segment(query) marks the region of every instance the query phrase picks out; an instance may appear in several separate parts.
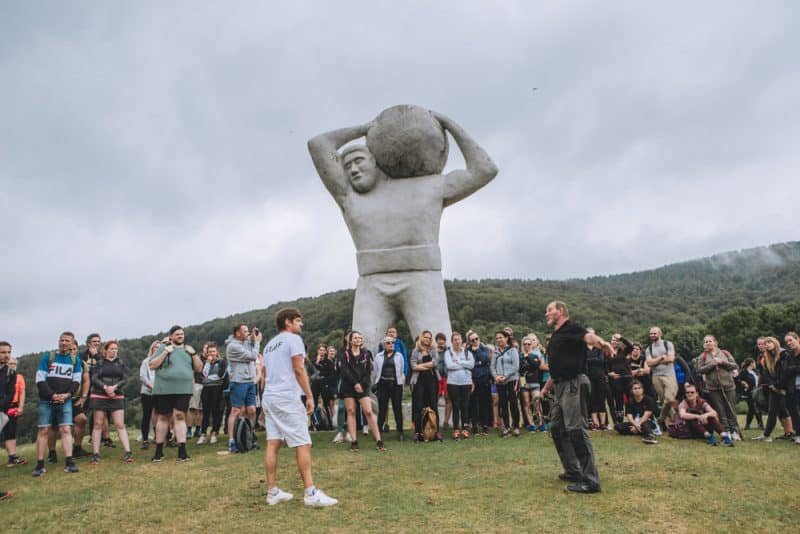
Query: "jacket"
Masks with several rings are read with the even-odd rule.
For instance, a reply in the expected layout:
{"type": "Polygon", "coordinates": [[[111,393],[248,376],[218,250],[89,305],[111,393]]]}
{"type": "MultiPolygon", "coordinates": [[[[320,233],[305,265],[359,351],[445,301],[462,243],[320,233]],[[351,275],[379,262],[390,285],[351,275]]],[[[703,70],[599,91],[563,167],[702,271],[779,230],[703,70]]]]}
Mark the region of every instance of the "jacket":
{"type": "MultiPolygon", "coordinates": [[[[402,355],[398,352],[394,352],[392,358],[394,359],[395,363],[396,385],[403,385],[405,382],[405,376],[404,371],[405,367],[402,355]]],[[[386,357],[385,352],[381,351],[376,355],[374,360],[373,383],[377,384],[380,380],[384,362],[386,357]]]]}
{"type": "Polygon", "coordinates": [[[489,380],[491,376],[491,371],[490,367],[491,363],[491,358],[487,347],[483,344],[479,344],[479,347],[475,350],[468,348],[465,350],[470,352],[475,362],[472,371],[472,376],[473,382],[484,382],[489,380]]]}
{"type": "Polygon", "coordinates": [[[107,397],[104,386],[116,386],[115,393],[115,397],[123,397],[122,389],[126,381],[127,369],[118,357],[113,360],[101,359],[97,360],[96,364],[91,368],[91,395],[103,397],[107,397]]]}
{"type": "Polygon", "coordinates": [[[226,341],[226,356],[230,366],[230,381],[240,383],[255,382],[256,376],[256,362],[259,352],[259,343],[254,343],[252,339],[248,339],[241,341],[231,336],[226,341]]]}
{"type": "Polygon", "coordinates": [[[732,370],[739,368],[730,352],[718,349],[715,355],[704,351],[698,358],[696,370],[705,376],[705,387],[708,391],[729,390],[735,389],[735,384],[733,379],[732,370]],[[725,361],[720,364],[715,363],[713,358],[723,356],[725,361]]]}
{"type": "Polygon", "coordinates": [[[510,346],[496,356],[491,366],[493,378],[501,375],[505,376],[505,383],[518,380],[519,376],[519,355],[517,349],[512,346],[510,346]]]}
{"type": "MultiPolygon", "coordinates": [[[[416,384],[418,380],[420,372],[418,371],[413,371],[414,366],[423,363],[424,354],[415,349],[412,353],[410,360],[410,365],[412,370],[411,385],[416,384]]],[[[432,347],[429,352],[431,358],[434,364],[431,370],[434,374],[437,381],[441,378],[438,372],[438,356],[436,348],[432,347]]]]}
{"type": "Polygon", "coordinates": [[[447,371],[447,385],[464,386],[472,384],[472,373],[471,371],[474,367],[475,361],[471,353],[465,349],[460,353],[455,353],[452,348],[448,348],[445,352],[444,358],[447,371]]]}

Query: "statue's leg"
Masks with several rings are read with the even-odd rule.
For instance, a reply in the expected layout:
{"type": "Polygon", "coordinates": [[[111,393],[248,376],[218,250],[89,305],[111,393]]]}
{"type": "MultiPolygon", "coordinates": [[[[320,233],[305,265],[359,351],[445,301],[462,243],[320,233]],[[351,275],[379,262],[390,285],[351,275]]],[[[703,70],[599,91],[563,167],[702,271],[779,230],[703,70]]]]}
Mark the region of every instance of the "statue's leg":
{"type": "Polygon", "coordinates": [[[435,334],[442,331],[450,341],[451,326],[445,291],[441,271],[411,271],[402,274],[406,283],[404,289],[399,295],[398,303],[402,314],[408,324],[414,339],[424,330],[428,330],[435,334]]]}
{"type": "Polygon", "coordinates": [[[361,332],[364,337],[364,346],[374,354],[387,328],[396,320],[396,310],[392,304],[391,289],[393,285],[391,278],[397,273],[380,273],[359,277],[355,293],[352,325],[353,329],[361,332]]]}

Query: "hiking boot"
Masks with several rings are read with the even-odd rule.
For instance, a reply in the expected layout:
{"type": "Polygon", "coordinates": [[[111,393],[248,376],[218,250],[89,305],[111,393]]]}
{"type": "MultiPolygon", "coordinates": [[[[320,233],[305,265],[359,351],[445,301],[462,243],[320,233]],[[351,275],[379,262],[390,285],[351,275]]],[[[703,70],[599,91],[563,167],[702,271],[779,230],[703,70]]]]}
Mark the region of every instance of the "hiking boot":
{"type": "Polygon", "coordinates": [[[92,453],[91,456],[89,463],[92,465],[96,465],[100,463],[100,455],[96,453],[92,453]]]}
{"type": "Polygon", "coordinates": [[[47,458],[48,463],[54,464],[58,463],[58,460],[57,455],[55,451],[50,451],[48,454],[48,460],[47,458]]]}
{"type": "Polygon", "coordinates": [[[343,432],[337,432],[332,441],[334,443],[341,443],[344,441],[344,437],[342,433],[343,432]]]}
{"type": "Polygon", "coordinates": [[[771,437],[765,436],[764,434],[751,438],[753,441],[757,441],[769,443],[773,441],[771,437]]]}
{"type": "Polygon", "coordinates": [[[80,471],[74,463],[70,463],[64,466],[64,472],[69,473],[76,473],[80,471]]]}
{"type": "Polygon", "coordinates": [[[351,442],[350,451],[353,452],[359,452],[360,450],[360,448],[357,440],[351,442]]]}
{"type": "Polygon", "coordinates": [[[325,494],[322,490],[315,489],[312,495],[304,495],[304,503],[306,506],[317,507],[325,507],[332,506],[338,503],[338,500],[330,497],[325,494]]]}
{"type": "Polygon", "coordinates": [[[376,447],[377,451],[382,452],[386,452],[387,450],[382,440],[380,440],[376,442],[376,447]]]}
{"type": "Polygon", "coordinates": [[[7,465],[9,468],[23,465],[27,464],[27,462],[24,458],[20,458],[20,457],[15,456],[10,458],[9,459],[7,465]]]}
{"type": "Polygon", "coordinates": [[[132,452],[128,451],[129,452],[125,452],[124,459],[125,462],[128,463],[132,463],[134,462],[134,458],[133,457],[132,452]]]}
{"type": "Polygon", "coordinates": [[[266,503],[271,506],[277,505],[277,504],[291,500],[293,497],[292,493],[285,492],[278,488],[274,488],[277,490],[274,494],[268,492],[266,499],[266,503]]]}

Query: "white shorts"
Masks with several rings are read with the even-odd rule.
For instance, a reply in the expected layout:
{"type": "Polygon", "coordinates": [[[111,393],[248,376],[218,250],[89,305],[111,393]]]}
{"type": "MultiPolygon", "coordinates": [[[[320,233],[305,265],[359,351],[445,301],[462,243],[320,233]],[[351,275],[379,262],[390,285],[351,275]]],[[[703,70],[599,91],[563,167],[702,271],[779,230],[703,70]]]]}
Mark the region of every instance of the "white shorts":
{"type": "Polygon", "coordinates": [[[284,440],[289,448],[312,444],[308,428],[308,417],[304,406],[298,398],[279,398],[273,397],[269,398],[265,396],[262,401],[262,405],[265,421],[267,440],[284,440]]]}

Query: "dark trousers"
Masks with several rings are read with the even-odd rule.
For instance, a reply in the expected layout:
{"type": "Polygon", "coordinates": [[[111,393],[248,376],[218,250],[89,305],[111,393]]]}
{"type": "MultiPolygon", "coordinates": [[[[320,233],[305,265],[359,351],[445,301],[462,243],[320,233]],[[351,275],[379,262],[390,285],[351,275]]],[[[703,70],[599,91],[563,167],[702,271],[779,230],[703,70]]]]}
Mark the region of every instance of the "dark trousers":
{"type": "Polygon", "coordinates": [[[789,416],[786,403],[786,397],[770,390],[769,397],[768,412],[767,419],[764,431],[765,436],[769,437],[776,425],[777,419],[779,418],[783,419],[789,416]]]}
{"type": "Polygon", "coordinates": [[[387,419],[388,413],[388,406],[390,399],[392,406],[397,432],[403,432],[403,422],[402,405],[403,385],[396,385],[394,381],[380,380],[377,384],[377,390],[376,394],[378,402],[378,428],[382,429],[387,419]]]}
{"type": "Polygon", "coordinates": [[[600,488],[600,480],[596,465],[594,453],[586,426],[588,411],[589,379],[582,374],[575,378],[558,382],[553,386],[553,398],[550,411],[551,425],[550,430],[553,441],[563,467],[566,474],[579,477],[584,482],[596,488],[600,488]]]}
{"type": "Polygon", "coordinates": [[[453,426],[454,430],[464,430],[469,422],[469,417],[468,408],[471,385],[453,385],[447,384],[448,394],[452,407],[453,426]]]}
{"type": "MultiPolygon", "coordinates": [[[[641,435],[644,437],[653,437],[655,430],[655,424],[651,419],[649,419],[640,425],[641,429],[641,435]]],[[[622,435],[634,435],[630,421],[622,421],[614,426],[615,430],[622,435]]]]}
{"type": "Polygon", "coordinates": [[[502,384],[497,384],[497,389],[499,397],[499,408],[501,417],[505,428],[519,428],[520,413],[517,395],[517,380],[509,381],[502,384]],[[514,427],[509,427],[509,411],[511,416],[511,421],[514,427]]]}
{"type": "Polygon", "coordinates": [[[153,407],[153,395],[141,394],[140,399],[141,399],[142,413],[141,429],[142,439],[146,442],[149,438],[149,432],[151,428],[151,418],[153,407]]]}
{"type": "Polygon", "coordinates": [[[746,418],[746,428],[750,426],[754,418],[756,419],[758,427],[762,430],[763,426],[762,414],[755,401],[752,396],[753,395],[747,394],[744,398],[748,408],[746,418]]]}
{"type": "Polygon", "coordinates": [[[484,429],[488,428],[491,422],[492,414],[491,391],[491,386],[488,378],[481,380],[475,380],[473,390],[469,400],[469,409],[470,417],[473,427],[480,425],[484,429]]]}
{"type": "Polygon", "coordinates": [[[590,376],[590,382],[591,386],[589,407],[590,413],[599,413],[606,412],[606,404],[613,405],[613,399],[610,387],[605,376],[590,376]]]}
{"type": "Polygon", "coordinates": [[[218,433],[222,423],[222,415],[224,407],[223,402],[222,385],[218,386],[208,386],[204,387],[201,393],[201,399],[203,408],[202,423],[202,433],[205,434],[210,424],[213,434],[218,433]]]}
{"type": "Polygon", "coordinates": [[[707,423],[704,425],[696,420],[690,420],[686,421],[688,427],[692,436],[696,438],[705,437],[705,433],[707,432],[711,434],[715,431],[720,434],[725,430],[717,418],[709,418],[707,423]]]}
{"type": "Polygon", "coordinates": [[[630,376],[621,376],[620,378],[614,379],[609,379],[609,383],[614,401],[614,410],[618,416],[614,419],[619,419],[619,415],[624,411],[625,400],[626,396],[630,394],[630,386],[632,379],[630,376]]]}
{"type": "Polygon", "coordinates": [[[414,388],[414,396],[416,400],[416,412],[414,416],[415,432],[422,433],[422,428],[421,415],[422,411],[425,407],[429,407],[437,414],[437,430],[438,428],[438,384],[433,374],[428,373],[422,373],[418,376],[418,380],[414,388]]]}

